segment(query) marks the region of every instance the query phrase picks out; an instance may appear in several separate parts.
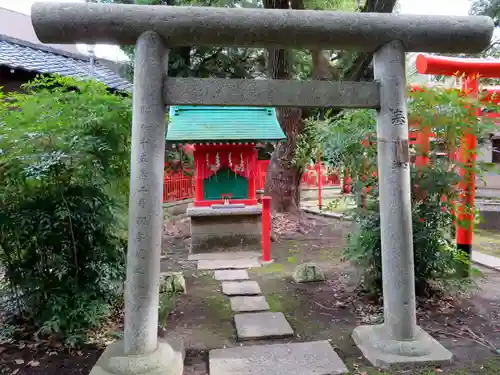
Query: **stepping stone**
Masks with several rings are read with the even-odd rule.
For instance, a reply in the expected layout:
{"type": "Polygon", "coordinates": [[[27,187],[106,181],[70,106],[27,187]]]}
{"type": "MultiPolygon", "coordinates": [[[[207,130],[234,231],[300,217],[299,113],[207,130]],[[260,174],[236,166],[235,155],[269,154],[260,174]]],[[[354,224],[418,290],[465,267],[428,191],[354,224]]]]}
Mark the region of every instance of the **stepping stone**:
{"type": "Polygon", "coordinates": [[[258,258],[242,258],[238,259],[206,260],[198,260],[198,270],[210,270],[233,269],[245,269],[257,267],[260,267],[261,265],[258,258]]]}
{"type": "Polygon", "coordinates": [[[248,346],[210,350],[209,355],[209,375],[265,375],[269,374],[280,375],[298,374],[303,375],[331,375],[348,373],[348,369],[326,340],[313,342],[248,346]]]}
{"type": "Polygon", "coordinates": [[[256,295],[261,294],[261,290],[259,284],[255,281],[226,281],[222,283],[222,290],[223,294],[230,296],[243,296],[256,295]]]}
{"type": "Polygon", "coordinates": [[[266,300],[264,296],[240,296],[238,297],[231,297],[230,299],[231,307],[233,312],[245,312],[266,311],[270,309],[269,305],[266,300]]]}
{"type": "Polygon", "coordinates": [[[248,258],[258,258],[261,256],[261,252],[248,251],[242,251],[238,252],[224,252],[204,253],[192,254],[188,255],[188,261],[207,260],[222,260],[248,258]]]}
{"type": "Polygon", "coordinates": [[[227,281],[244,280],[248,280],[249,278],[248,272],[243,269],[239,269],[241,270],[216,270],[214,274],[215,279],[218,281],[227,281]]]}
{"type": "MultiPolygon", "coordinates": [[[[262,312],[258,313],[248,313],[235,315],[234,318],[238,339],[243,340],[274,338],[289,336],[293,336],[294,332],[283,313],[279,312],[262,312]]],[[[298,374],[300,372],[293,372],[298,374]]]]}

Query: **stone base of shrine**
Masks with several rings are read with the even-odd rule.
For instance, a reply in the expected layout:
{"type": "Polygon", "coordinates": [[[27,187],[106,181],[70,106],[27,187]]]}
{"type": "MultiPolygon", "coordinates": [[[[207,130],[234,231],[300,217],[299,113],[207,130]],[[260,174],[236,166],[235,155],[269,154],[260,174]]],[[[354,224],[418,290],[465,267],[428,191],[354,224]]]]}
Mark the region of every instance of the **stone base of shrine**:
{"type": "Polygon", "coordinates": [[[262,239],[261,226],[262,209],[260,205],[251,206],[237,205],[219,205],[215,207],[189,207],[185,213],[191,218],[191,253],[197,253],[227,251],[241,251],[243,248],[261,246],[262,239]]]}
{"type": "Polygon", "coordinates": [[[184,349],[182,341],[177,338],[169,338],[165,340],[159,341],[157,350],[152,353],[145,355],[124,355],[123,341],[118,341],[111,344],[106,348],[94,367],[92,369],[89,375],[166,375],[182,375],[184,366],[184,349]]]}
{"type": "Polygon", "coordinates": [[[388,336],[386,330],[383,325],[359,326],[354,329],[352,336],[353,340],[364,356],[373,366],[386,369],[392,366],[407,364],[420,364],[433,365],[448,364],[452,361],[453,357],[452,353],[445,348],[436,340],[421,328],[417,326],[417,334],[413,341],[396,341],[388,336]]]}

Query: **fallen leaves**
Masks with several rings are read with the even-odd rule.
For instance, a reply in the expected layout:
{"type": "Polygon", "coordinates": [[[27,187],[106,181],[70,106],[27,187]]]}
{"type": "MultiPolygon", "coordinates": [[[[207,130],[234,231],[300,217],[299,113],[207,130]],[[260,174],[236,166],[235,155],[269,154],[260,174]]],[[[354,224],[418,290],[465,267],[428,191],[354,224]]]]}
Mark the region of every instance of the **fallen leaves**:
{"type": "Polygon", "coordinates": [[[32,367],[36,367],[40,366],[40,362],[35,360],[30,360],[32,361],[28,362],[28,365],[32,367]]]}
{"type": "MultiPolygon", "coordinates": [[[[32,367],[36,367],[40,366],[40,362],[36,360],[32,359],[34,360],[29,361],[26,365],[32,367]]],[[[25,360],[20,358],[14,360],[14,363],[18,365],[22,365],[25,364],[25,360]]]]}
{"type": "Polygon", "coordinates": [[[305,218],[298,217],[298,216],[285,213],[276,213],[272,215],[272,230],[276,235],[280,236],[299,233],[302,234],[306,234],[310,232],[314,227],[314,223],[313,223],[305,218]]]}

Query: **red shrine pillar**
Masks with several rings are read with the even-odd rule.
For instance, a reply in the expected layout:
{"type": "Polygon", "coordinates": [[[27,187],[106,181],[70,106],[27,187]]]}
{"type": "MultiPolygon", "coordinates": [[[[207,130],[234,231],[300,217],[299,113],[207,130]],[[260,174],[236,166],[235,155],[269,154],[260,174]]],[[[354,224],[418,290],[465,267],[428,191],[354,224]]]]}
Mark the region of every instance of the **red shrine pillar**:
{"type": "Polygon", "coordinates": [[[416,139],[416,143],[418,148],[415,163],[418,168],[421,168],[427,166],[429,162],[430,142],[430,130],[427,126],[417,130],[416,139]]]}
{"type": "Polygon", "coordinates": [[[195,146],[194,156],[195,162],[195,199],[194,206],[198,202],[203,201],[204,197],[204,187],[203,164],[203,157],[198,147],[197,151],[195,146]]]}
{"type": "Polygon", "coordinates": [[[321,162],[319,159],[316,163],[317,181],[317,186],[318,202],[318,206],[319,210],[322,210],[323,205],[322,196],[322,189],[323,185],[322,176],[321,162]]]}
{"type": "Polygon", "coordinates": [[[352,179],[350,176],[348,168],[346,168],[344,169],[343,186],[343,193],[345,194],[349,194],[351,193],[351,189],[352,179]]]}
{"type": "MultiPolygon", "coordinates": [[[[460,163],[466,167],[461,167],[460,174],[462,178],[459,185],[459,200],[458,215],[456,239],[458,248],[467,254],[469,260],[471,259],[473,235],[474,209],[475,197],[475,184],[476,176],[475,174],[477,141],[476,136],[466,129],[461,139],[460,152],[460,163]]],[[[462,83],[462,90],[466,95],[477,96],[479,91],[477,75],[473,74],[463,78],[462,83]]],[[[469,266],[467,265],[463,276],[469,276],[469,266]]]]}
{"type": "Polygon", "coordinates": [[[270,240],[272,226],[271,219],[270,211],[271,197],[267,196],[263,196],[262,199],[262,260],[263,263],[270,263],[272,262],[270,250],[271,250],[271,238],[270,240]]]}
{"type": "Polygon", "coordinates": [[[248,162],[248,168],[250,169],[248,175],[248,199],[256,202],[257,199],[256,194],[256,189],[257,185],[256,181],[257,177],[257,168],[258,152],[255,147],[251,150],[248,162]]]}

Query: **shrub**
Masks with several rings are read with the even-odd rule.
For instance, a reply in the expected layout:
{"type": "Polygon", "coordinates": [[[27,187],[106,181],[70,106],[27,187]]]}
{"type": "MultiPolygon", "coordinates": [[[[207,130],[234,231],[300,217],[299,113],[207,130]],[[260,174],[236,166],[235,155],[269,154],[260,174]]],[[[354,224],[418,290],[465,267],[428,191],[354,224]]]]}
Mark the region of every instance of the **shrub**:
{"type": "MultiPolygon", "coordinates": [[[[448,171],[438,165],[418,171],[416,167],[412,168],[412,181],[419,181],[412,184],[412,213],[415,281],[416,293],[420,296],[428,296],[443,289],[443,285],[448,285],[447,281],[454,277],[458,265],[466,261],[461,252],[457,250],[453,233],[453,217],[450,207],[449,202],[453,192],[451,188],[458,182],[458,175],[452,171],[448,171]]],[[[380,221],[379,208],[378,202],[374,201],[366,211],[360,209],[355,216],[359,229],[354,233],[349,235],[349,241],[344,253],[344,257],[358,265],[363,269],[363,287],[370,295],[382,295],[382,275],[380,221]]],[[[373,190],[377,196],[377,185],[373,190]]]]}
{"type": "Polygon", "coordinates": [[[93,81],[80,81],[59,77],[37,78],[24,87],[25,93],[14,93],[1,97],[0,144],[0,264],[3,269],[8,291],[6,309],[14,316],[32,324],[39,334],[56,336],[74,342],[84,338],[85,333],[100,326],[114,300],[119,294],[124,276],[125,243],[125,212],[128,188],[131,109],[130,97],[110,93],[105,86],[93,81]]]}

